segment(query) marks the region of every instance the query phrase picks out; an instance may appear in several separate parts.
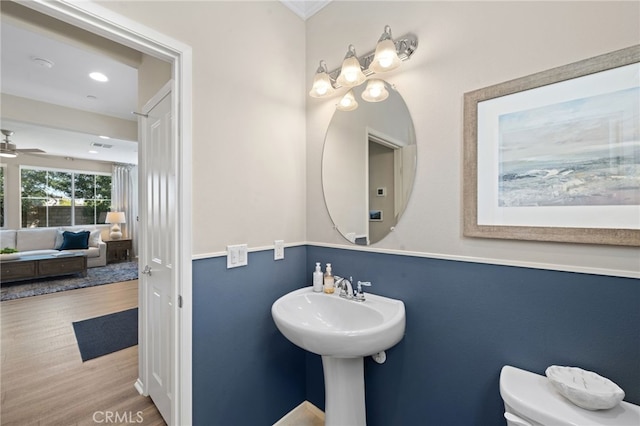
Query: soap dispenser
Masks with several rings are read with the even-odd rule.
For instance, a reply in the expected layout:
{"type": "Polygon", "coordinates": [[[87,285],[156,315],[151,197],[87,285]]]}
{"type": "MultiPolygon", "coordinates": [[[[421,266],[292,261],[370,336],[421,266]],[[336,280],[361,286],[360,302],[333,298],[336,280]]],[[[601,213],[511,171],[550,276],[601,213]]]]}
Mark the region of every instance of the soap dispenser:
{"type": "Polygon", "coordinates": [[[324,293],[329,294],[335,293],[334,292],[334,283],[335,285],[334,277],[332,273],[331,263],[327,263],[326,266],[326,270],[324,276],[324,293]]]}
{"type": "Polygon", "coordinates": [[[320,262],[316,262],[316,265],[315,270],[313,274],[313,291],[316,292],[322,292],[323,290],[323,274],[321,270],[320,262]]]}

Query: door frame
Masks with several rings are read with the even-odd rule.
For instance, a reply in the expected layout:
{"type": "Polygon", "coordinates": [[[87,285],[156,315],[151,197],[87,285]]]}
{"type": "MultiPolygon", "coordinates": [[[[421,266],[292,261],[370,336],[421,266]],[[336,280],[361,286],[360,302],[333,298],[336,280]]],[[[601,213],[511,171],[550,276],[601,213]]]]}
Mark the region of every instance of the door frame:
{"type": "MultiPolygon", "coordinates": [[[[176,124],[173,131],[177,146],[176,194],[177,200],[175,220],[176,261],[177,277],[175,300],[182,299],[182,308],[176,307],[176,346],[173,369],[176,379],[173,386],[175,398],[170,424],[179,425],[192,425],[192,222],[191,217],[192,195],[192,185],[190,169],[192,154],[192,47],[90,1],[58,0],[15,0],[20,4],[65,22],[154,57],[171,62],[173,82],[172,89],[173,94],[172,113],[176,124]]],[[[144,377],[140,377],[134,385],[143,395],[145,390],[144,377]]],[[[147,340],[146,327],[141,327],[139,339],[143,342],[147,340]]],[[[144,357],[140,357],[140,364],[148,362],[144,357]]],[[[139,372],[146,371],[146,365],[139,372]]]]}

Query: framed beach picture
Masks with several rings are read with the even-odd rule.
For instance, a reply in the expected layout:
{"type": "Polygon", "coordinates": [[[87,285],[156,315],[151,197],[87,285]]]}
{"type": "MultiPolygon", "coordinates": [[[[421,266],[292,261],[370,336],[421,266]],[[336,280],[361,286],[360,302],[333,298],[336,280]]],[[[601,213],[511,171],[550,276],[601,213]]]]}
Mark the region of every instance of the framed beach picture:
{"type": "Polygon", "coordinates": [[[467,93],[464,97],[464,236],[474,237],[640,246],[640,44],[625,49],[467,93]]]}
{"type": "Polygon", "coordinates": [[[369,220],[372,221],[383,221],[383,211],[381,210],[370,210],[369,213],[369,220]]]}

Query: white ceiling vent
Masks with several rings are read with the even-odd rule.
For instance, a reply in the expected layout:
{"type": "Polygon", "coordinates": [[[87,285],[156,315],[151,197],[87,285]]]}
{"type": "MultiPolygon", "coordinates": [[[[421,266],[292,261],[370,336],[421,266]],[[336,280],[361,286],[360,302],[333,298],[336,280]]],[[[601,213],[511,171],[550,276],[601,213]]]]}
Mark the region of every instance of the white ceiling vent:
{"type": "Polygon", "coordinates": [[[109,149],[113,147],[113,145],[109,144],[107,144],[94,142],[90,144],[92,145],[90,146],[102,148],[109,149]]]}

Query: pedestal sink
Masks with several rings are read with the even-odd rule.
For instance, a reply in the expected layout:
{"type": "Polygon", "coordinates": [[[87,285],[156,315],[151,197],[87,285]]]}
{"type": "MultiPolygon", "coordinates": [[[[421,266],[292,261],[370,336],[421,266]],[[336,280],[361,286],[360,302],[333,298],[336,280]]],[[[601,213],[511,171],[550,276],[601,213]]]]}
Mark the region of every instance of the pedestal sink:
{"type": "Polygon", "coordinates": [[[311,286],[288,293],[277,300],[272,306],[272,316],[279,331],[294,344],[308,351],[322,356],[325,384],[325,426],[366,426],[363,357],[377,354],[392,347],[402,339],[405,329],[405,307],[402,301],[368,293],[364,302],[344,299],[335,294],[313,293],[311,286]]]}

